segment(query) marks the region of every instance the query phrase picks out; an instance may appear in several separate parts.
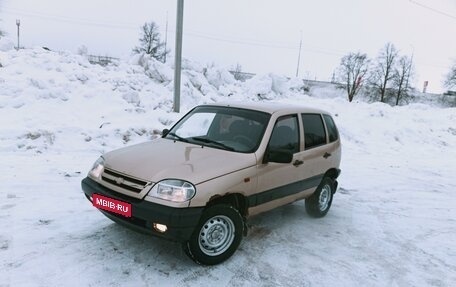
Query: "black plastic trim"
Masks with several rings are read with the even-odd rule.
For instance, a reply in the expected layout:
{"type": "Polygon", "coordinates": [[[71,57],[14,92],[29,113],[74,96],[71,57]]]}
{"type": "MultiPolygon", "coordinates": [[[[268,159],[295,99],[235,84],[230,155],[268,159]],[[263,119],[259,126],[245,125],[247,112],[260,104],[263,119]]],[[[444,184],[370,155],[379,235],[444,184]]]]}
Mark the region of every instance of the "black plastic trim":
{"type": "Polygon", "coordinates": [[[324,176],[324,173],[319,175],[315,176],[299,181],[289,184],[281,186],[268,190],[262,192],[248,197],[248,203],[249,207],[254,207],[271,201],[291,195],[298,193],[305,190],[313,187],[317,187],[320,183],[324,176]]]}
{"type": "Polygon", "coordinates": [[[82,188],[86,196],[89,200],[94,193],[103,195],[114,199],[129,202],[132,206],[132,217],[128,218],[120,215],[99,209],[102,213],[112,220],[132,229],[139,232],[151,234],[160,237],[175,241],[179,241],[183,242],[189,239],[196,225],[198,224],[204,208],[200,207],[175,208],[137,199],[127,197],[111,190],[101,185],[90,178],[86,177],[81,183],[82,188]],[[167,225],[168,229],[165,233],[159,233],[152,228],[153,223],[158,223],[167,225]]]}

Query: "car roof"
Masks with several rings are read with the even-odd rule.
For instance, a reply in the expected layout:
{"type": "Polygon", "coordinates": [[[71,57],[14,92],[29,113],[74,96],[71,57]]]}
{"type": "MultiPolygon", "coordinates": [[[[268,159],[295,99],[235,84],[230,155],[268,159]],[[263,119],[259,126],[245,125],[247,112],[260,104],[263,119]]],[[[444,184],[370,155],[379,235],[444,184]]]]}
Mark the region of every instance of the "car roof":
{"type": "Polygon", "coordinates": [[[256,110],[272,114],[278,112],[303,113],[318,113],[329,114],[328,112],[320,109],[315,108],[297,104],[293,104],[277,102],[271,102],[231,102],[230,103],[224,102],[211,104],[207,104],[204,106],[219,106],[239,108],[245,109],[256,110]]]}

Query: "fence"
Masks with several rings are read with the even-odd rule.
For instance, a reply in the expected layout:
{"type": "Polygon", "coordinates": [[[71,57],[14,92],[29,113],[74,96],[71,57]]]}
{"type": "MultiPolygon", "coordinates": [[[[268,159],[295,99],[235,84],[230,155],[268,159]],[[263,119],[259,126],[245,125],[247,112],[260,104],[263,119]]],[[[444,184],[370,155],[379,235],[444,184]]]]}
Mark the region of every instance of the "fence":
{"type": "Polygon", "coordinates": [[[88,61],[92,64],[98,64],[102,66],[105,66],[114,62],[120,61],[119,60],[119,58],[110,57],[106,56],[88,55],[87,56],[88,61]]]}

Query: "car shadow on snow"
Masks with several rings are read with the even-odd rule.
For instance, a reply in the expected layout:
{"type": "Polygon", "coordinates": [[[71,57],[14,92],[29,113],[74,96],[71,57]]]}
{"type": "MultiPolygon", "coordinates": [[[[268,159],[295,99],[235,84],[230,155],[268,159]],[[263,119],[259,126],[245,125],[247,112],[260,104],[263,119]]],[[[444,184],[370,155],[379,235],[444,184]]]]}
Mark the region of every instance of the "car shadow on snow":
{"type": "Polygon", "coordinates": [[[102,228],[97,230],[93,233],[87,235],[85,240],[94,242],[99,247],[100,253],[104,254],[111,253],[108,257],[117,261],[116,256],[120,256],[124,259],[130,258],[134,263],[143,264],[146,266],[156,265],[157,261],[172,266],[176,264],[192,265],[192,263],[181,250],[180,243],[169,241],[149,235],[136,232],[113,222],[102,228]]]}
{"type": "MultiPolygon", "coordinates": [[[[99,261],[109,265],[111,260],[113,265],[120,261],[130,263],[140,270],[149,269],[154,269],[166,277],[177,273],[186,274],[190,271],[194,272],[198,266],[189,259],[182,250],[180,243],[173,242],[152,236],[136,232],[115,223],[111,223],[85,235],[83,240],[92,249],[87,251],[93,260],[99,261]]],[[[239,249],[227,263],[232,260],[251,261],[251,257],[259,257],[263,251],[269,248],[274,248],[275,243],[286,237],[288,242],[299,244],[301,239],[287,235],[295,232],[297,227],[302,230],[310,230],[318,237],[326,229],[331,229],[331,223],[322,225],[323,219],[314,219],[306,214],[304,205],[302,201],[280,207],[265,213],[254,216],[248,220],[248,234],[243,240],[239,249]]],[[[331,219],[331,211],[324,219],[331,219]]]]}

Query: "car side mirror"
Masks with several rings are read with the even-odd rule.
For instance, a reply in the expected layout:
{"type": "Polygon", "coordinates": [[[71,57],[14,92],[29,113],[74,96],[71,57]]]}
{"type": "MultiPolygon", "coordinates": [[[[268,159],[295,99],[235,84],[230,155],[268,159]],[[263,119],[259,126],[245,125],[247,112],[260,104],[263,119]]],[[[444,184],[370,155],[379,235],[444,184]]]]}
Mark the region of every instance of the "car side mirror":
{"type": "Polygon", "coordinates": [[[161,137],[163,138],[169,133],[169,129],[163,129],[162,132],[161,137]]]}
{"type": "Polygon", "coordinates": [[[263,163],[273,162],[278,163],[291,163],[293,158],[293,154],[291,151],[282,149],[272,149],[266,151],[263,161],[263,163]]]}

